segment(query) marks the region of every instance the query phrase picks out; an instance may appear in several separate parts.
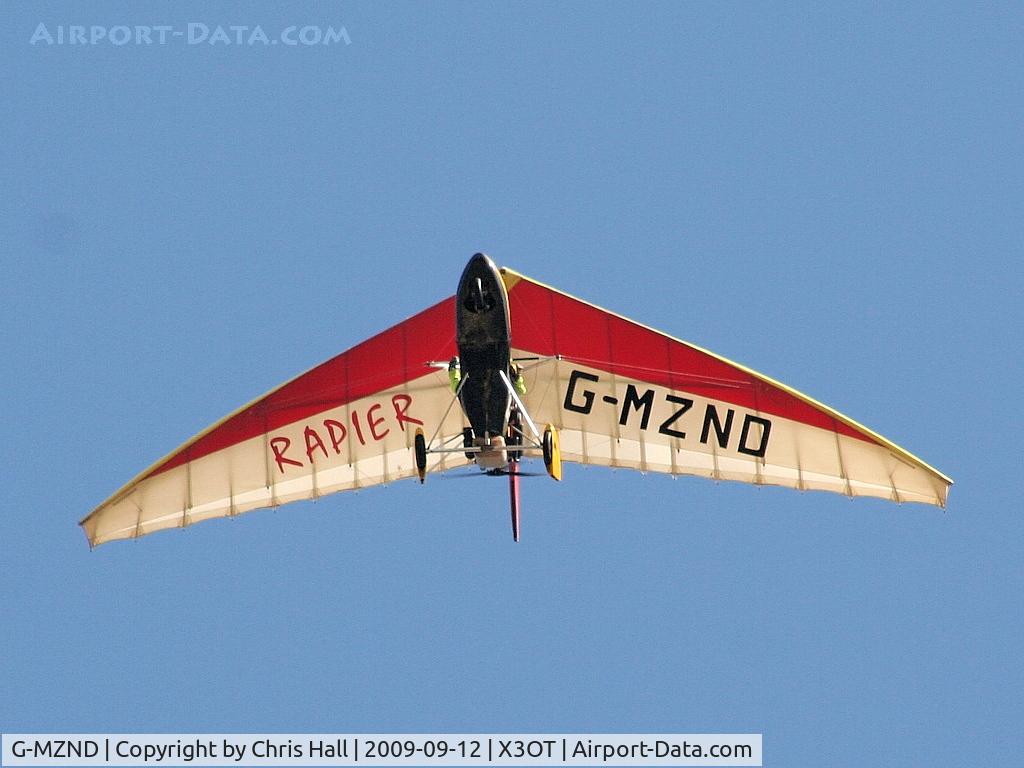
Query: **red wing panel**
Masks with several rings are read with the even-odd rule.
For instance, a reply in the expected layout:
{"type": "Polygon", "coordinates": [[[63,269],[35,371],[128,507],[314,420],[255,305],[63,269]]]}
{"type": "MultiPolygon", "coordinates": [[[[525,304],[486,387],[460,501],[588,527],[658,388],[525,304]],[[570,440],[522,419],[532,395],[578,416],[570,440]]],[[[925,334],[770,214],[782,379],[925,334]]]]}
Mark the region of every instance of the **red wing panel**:
{"type": "Polygon", "coordinates": [[[445,360],[455,354],[454,325],[454,297],[450,297],[424,311],[300,375],[235,413],[183,446],[148,473],[162,472],[293,422],[388,389],[429,373],[423,364],[430,360],[445,360]]]}
{"type": "Polygon", "coordinates": [[[637,378],[672,389],[680,389],[833,431],[852,437],[874,441],[869,433],[842,421],[764,377],[705,351],[521,276],[517,275],[509,294],[513,323],[513,347],[543,355],[558,355],[626,377],[637,378]],[[545,323],[523,321],[524,316],[546,319],[545,323]]]}

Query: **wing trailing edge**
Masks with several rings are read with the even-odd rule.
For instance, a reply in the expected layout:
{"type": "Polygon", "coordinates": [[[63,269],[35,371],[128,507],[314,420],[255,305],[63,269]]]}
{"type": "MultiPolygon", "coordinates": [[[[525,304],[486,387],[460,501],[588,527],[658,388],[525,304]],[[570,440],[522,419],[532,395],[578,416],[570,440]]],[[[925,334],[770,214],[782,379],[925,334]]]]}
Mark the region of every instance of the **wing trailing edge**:
{"type": "MultiPolygon", "coordinates": [[[[185,527],[206,519],[236,515],[250,510],[398,480],[416,474],[410,450],[416,426],[438,418],[450,401],[447,374],[425,366],[428,360],[447,359],[455,351],[453,298],[449,298],[285,383],[221,419],[139,474],[80,522],[91,546],[118,539],[135,538],[161,529],[185,527]]],[[[441,434],[461,435],[462,419],[457,412],[444,423],[441,434]]],[[[448,454],[439,459],[445,469],[467,463],[462,454],[448,454]]]]}
{"type": "Polygon", "coordinates": [[[561,429],[563,458],[570,461],[795,488],[944,506],[952,480],[914,455],[852,419],[798,391],[742,365],[574,297],[506,268],[503,272],[513,318],[513,346],[517,355],[548,359],[529,371],[530,394],[526,404],[536,419],[552,422],[561,429]]]}

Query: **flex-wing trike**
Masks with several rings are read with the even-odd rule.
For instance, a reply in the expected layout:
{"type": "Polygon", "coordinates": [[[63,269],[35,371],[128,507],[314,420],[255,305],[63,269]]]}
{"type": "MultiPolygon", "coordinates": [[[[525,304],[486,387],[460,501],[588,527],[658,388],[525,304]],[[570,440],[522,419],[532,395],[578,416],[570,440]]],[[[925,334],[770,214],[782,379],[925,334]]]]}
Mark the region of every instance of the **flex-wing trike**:
{"type": "Polygon", "coordinates": [[[548,475],[561,481],[562,471],[557,429],[548,423],[541,433],[519,394],[525,394],[524,373],[530,366],[545,363],[546,359],[536,356],[512,358],[510,316],[507,290],[497,267],[487,256],[478,253],[468,263],[461,277],[456,297],[457,357],[427,364],[448,371],[453,394],[449,407],[428,441],[422,428],[416,430],[414,447],[417,472],[421,483],[426,479],[428,454],[463,453],[489,476],[508,476],[513,539],[519,541],[520,519],[520,477],[534,474],[520,471],[519,462],[523,456],[542,456],[548,475]],[[457,401],[470,425],[464,428],[461,446],[453,445],[459,439],[438,440],[439,430],[457,401]]]}
{"type": "Polygon", "coordinates": [[[80,521],[91,546],[303,500],[315,500],[340,491],[368,488],[475,463],[485,474],[509,477],[513,536],[518,539],[520,459],[542,456],[549,476],[560,479],[562,462],[781,487],[944,506],[952,480],[893,442],[813,398],[738,363],[563,292],[476,254],[462,272],[457,293],[356,345],[235,410],[141,472],[80,521]]]}

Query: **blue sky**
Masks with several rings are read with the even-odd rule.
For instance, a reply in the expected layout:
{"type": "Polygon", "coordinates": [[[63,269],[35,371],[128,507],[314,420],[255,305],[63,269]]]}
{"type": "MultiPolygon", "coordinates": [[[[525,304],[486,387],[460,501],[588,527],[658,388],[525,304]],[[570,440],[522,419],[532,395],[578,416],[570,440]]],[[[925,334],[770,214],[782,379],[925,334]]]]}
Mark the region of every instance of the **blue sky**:
{"type": "Polygon", "coordinates": [[[1012,4],[833,7],[819,4],[290,4],[4,4],[0,10],[0,235],[5,499],[0,517],[0,729],[10,732],[516,732],[763,732],[766,765],[995,765],[1021,760],[1023,594],[1020,436],[1024,12],[1012,4]],[[948,510],[568,466],[562,485],[540,479],[524,486],[523,543],[510,542],[504,483],[409,482],[89,549],[76,521],[139,470],[239,404],[451,293],[466,259],[479,249],[531,276],[754,367],[826,402],[903,445],[955,479],[948,510]],[[344,25],[352,43],[330,46],[29,46],[37,24],[262,26],[272,36],[291,25],[344,25]]]}

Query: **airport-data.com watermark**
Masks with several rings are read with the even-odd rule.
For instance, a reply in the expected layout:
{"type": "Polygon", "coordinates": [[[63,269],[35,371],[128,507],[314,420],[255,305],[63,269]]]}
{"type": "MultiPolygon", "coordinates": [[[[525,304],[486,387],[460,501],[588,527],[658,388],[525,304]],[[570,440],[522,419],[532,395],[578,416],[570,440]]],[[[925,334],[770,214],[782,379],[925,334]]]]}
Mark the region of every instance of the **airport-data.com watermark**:
{"type": "Polygon", "coordinates": [[[292,25],[277,29],[265,29],[260,25],[190,23],[179,25],[48,25],[41,21],[30,35],[29,44],[35,46],[165,46],[169,45],[243,47],[283,46],[300,47],[351,45],[351,39],[345,26],[292,25]]]}

